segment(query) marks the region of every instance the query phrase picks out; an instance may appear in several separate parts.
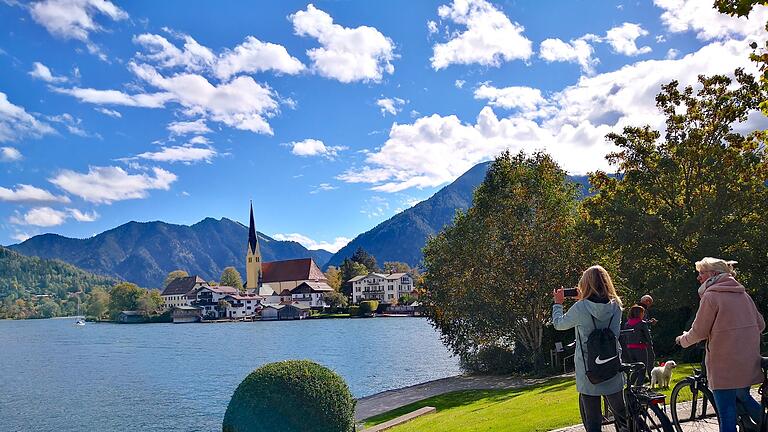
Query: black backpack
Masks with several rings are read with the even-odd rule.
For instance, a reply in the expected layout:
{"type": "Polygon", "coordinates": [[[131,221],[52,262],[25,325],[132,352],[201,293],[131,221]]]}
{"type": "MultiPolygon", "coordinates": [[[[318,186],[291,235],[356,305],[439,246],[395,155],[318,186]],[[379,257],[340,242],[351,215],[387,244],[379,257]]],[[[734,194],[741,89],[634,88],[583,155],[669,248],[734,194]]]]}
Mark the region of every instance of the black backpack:
{"type": "Polygon", "coordinates": [[[610,328],[613,320],[613,314],[607,328],[598,329],[594,317],[590,314],[595,328],[590,334],[587,341],[587,352],[585,357],[582,349],[582,354],[586,371],[586,376],[592,384],[598,384],[614,377],[619,373],[621,362],[618,349],[618,341],[616,336],[610,328]]]}

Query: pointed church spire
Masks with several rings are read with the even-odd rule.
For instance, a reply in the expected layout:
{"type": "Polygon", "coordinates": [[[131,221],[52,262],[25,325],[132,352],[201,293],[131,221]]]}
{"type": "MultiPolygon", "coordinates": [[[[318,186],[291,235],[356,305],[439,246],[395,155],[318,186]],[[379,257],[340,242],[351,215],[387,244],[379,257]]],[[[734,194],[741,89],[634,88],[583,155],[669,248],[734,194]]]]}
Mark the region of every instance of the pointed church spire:
{"type": "Polygon", "coordinates": [[[250,207],[250,221],[249,228],[248,247],[249,251],[254,255],[258,249],[258,240],[256,232],[253,211],[253,206],[251,200],[250,207]]]}

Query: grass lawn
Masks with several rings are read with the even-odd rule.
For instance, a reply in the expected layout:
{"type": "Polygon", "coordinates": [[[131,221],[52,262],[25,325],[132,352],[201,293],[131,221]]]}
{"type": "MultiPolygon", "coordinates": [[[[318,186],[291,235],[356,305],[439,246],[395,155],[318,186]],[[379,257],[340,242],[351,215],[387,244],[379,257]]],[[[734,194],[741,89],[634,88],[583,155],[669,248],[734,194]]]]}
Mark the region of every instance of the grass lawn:
{"type": "MultiPolygon", "coordinates": [[[[546,431],[581,423],[578,406],[578,395],[576,391],[574,378],[556,378],[541,384],[518,389],[502,390],[476,390],[453,392],[426,399],[365,420],[366,427],[378,424],[425,406],[437,407],[437,413],[424,416],[390,430],[394,432],[467,432],[482,431],[487,432],[546,431]]],[[[692,363],[676,367],[669,390],[662,391],[667,395],[667,403],[672,388],[676,382],[692,373],[692,363]]]]}

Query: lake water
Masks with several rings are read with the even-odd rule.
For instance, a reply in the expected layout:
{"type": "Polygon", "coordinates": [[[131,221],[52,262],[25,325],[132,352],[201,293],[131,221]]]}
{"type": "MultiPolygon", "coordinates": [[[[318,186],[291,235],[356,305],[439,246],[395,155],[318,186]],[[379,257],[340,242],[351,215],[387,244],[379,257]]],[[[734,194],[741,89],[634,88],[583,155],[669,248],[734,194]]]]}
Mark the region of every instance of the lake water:
{"type": "Polygon", "coordinates": [[[212,324],[155,324],[139,325],[89,324],[84,327],[73,326],[74,319],[0,321],[0,431],[220,431],[227,404],[235,388],[250,371],[265,363],[288,359],[310,359],[333,369],[347,381],[355,398],[383,391],[459,374],[458,362],[441,343],[438,335],[424,318],[375,318],[212,324]]]}

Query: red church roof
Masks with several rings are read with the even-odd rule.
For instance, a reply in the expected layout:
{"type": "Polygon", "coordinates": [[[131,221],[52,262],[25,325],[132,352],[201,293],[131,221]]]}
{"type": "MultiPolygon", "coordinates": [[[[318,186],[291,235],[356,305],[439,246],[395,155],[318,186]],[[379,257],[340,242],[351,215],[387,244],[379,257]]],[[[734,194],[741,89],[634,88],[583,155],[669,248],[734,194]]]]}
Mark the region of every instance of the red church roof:
{"type": "Polygon", "coordinates": [[[267,262],[262,263],[262,283],[308,280],[318,280],[325,281],[326,278],[324,274],[311,258],[297,259],[267,262]]]}

